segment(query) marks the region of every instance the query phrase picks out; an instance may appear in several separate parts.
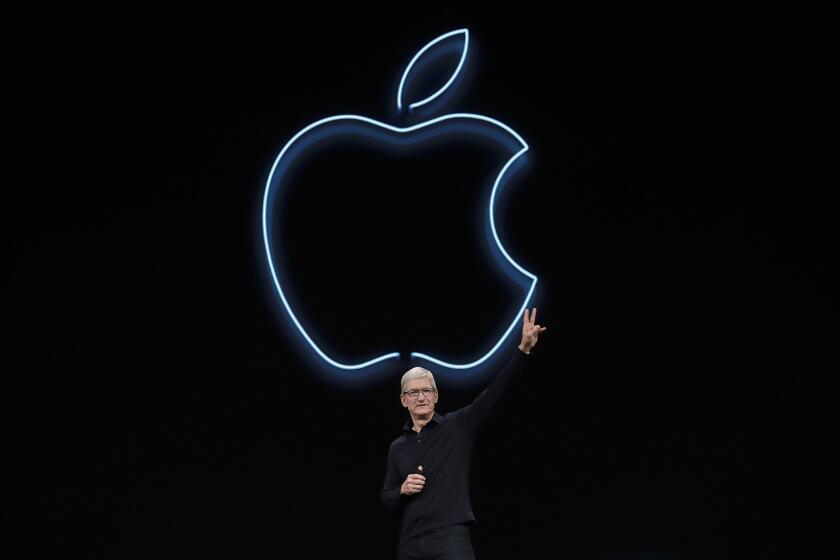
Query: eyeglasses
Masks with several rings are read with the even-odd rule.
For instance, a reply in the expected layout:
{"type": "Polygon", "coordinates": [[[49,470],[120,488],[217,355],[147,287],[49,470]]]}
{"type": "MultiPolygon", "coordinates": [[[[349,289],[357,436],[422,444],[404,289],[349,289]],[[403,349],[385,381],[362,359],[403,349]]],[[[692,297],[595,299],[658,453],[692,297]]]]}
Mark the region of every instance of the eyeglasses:
{"type": "Polygon", "coordinates": [[[419,396],[421,392],[425,398],[430,398],[435,391],[435,389],[429,388],[425,388],[420,390],[416,389],[407,391],[402,393],[411,399],[416,400],[419,396]]]}

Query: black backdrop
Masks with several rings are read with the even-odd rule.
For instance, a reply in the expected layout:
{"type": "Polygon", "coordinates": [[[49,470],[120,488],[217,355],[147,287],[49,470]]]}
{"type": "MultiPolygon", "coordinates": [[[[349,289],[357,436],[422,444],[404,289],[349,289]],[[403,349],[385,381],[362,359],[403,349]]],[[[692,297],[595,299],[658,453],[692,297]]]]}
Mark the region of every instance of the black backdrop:
{"type": "MultiPolygon", "coordinates": [[[[397,380],[409,363],[395,363],[387,376],[365,384],[329,382],[287,336],[269,286],[259,243],[259,202],[270,163],[293,133],[316,119],[343,112],[389,120],[398,78],[411,56],[434,36],[468,26],[475,46],[471,79],[452,110],[497,116],[530,142],[529,166],[511,184],[499,216],[509,252],[541,278],[536,303],[545,326],[536,366],[513,387],[477,442],[473,484],[479,558],[754,558],[829,555],[827,504],[835,483],[829,464],[827,345],[836,338],[829,320],[835,297],[827,272],[835,254],[828,143],[836,93],[829,85],[829,23],[825,14],[688,12],[560,7],[552,14],[516,5],[495,15],[422,9],[422,13],[289,12],[286,7],[216,10],[103,8],[9,16],[11,44],[6,177],[10,345],[4,379],[5,525],[33,556],[49,550],[108,557],[285,557],[303,545],[307,557],[393,557],[397,526],[377,506],[387,447],[407,415],[397,401],[397,380]]],[[[349,196],[328,189],[360,184],[326,170],[322,194],[299,199],[294,246],[306,292],[338,349],[415,349],[415,343],[471,355],[513,303],[479,250],[470,251],[475,200],[428,176],[429,190],[404,188],[395,169],[392,188],[349,196]]],[[[466,384],[441,373],[441,411],[465,405],[490,377],[484,373],[466,384]]]]}

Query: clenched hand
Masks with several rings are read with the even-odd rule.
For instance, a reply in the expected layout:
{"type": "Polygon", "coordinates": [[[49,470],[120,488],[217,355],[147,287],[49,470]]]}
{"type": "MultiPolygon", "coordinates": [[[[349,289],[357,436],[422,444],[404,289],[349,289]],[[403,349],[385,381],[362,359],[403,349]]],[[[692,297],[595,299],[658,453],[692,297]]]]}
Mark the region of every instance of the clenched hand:
{"type": "Polygon", "coordinates": [[[418,474],[409,474],[400,489],[400,493],[404,495],[413,495],[418,493],[423,490],[425,483],[425,476],[418,474]]]}

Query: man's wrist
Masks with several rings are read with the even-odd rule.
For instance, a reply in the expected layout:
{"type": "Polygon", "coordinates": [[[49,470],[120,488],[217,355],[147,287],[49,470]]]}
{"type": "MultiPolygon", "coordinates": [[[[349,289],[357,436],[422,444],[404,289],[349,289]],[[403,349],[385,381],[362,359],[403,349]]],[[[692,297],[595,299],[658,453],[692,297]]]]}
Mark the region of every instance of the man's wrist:
{"type": "Polygon", "coordinates": [[[527,348],[522,344],[520,344],[518,348],[519,348],[519,350],[526,354],[530,355],[531,348],[527,348]]]}

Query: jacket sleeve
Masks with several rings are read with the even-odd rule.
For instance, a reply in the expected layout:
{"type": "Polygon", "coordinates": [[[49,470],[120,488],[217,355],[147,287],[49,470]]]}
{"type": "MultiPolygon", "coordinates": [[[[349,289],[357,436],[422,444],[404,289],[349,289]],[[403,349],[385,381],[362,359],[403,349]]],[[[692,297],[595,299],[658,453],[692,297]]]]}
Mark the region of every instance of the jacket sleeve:
{"type": "Polygon", "coordinates": [[[489,385],[476,397],[472,403],[464,407],[457,412],[457,421],[467,432],[475,432],[502,396],[512,380],[516,377],[517,373],[528,367],[533,358],[533,354],[527,354],[516,348],[507,363],[496,375],[489,385]]]}
{"type": "Polygon", "coordinates": [[[386,474],[381,493],[381,502],[383,509],[389,512],[396,512],[404,502],[405,496],[400,494],[400,489],[402,485],[396,463],[393,456],[393,444],[389,449],[386,467],[386,474]]]}

